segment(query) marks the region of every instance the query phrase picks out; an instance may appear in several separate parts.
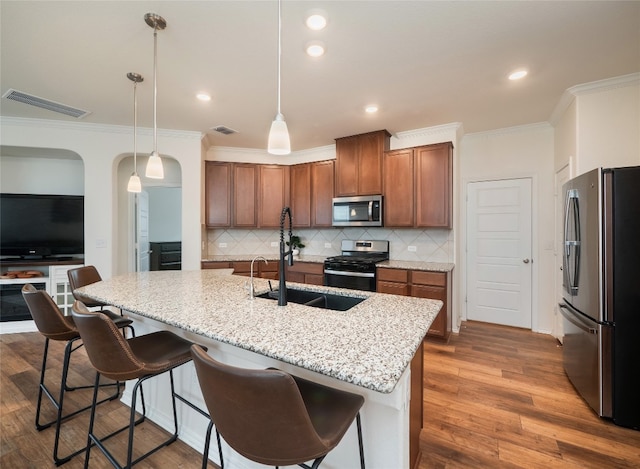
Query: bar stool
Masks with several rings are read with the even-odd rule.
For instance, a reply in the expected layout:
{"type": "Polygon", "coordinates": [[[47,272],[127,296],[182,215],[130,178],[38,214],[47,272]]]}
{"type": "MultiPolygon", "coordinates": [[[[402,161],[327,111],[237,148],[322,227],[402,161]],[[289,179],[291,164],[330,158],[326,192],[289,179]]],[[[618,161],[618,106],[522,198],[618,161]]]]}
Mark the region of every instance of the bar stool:
{"type": "MultiPolygon", "coordinates": [[[[82,343],[75,344],[81,338],[72,317],[64,316],[51,297],[45,291],[37,290],[32,284],[25,284],[22,289],[22,294],[37,327],[39,331],[45,338],[35,420],[36,429],[40,431],[54,424],[56,429],[53,452],[53,458],[56,465],[64,464],[74,456],[84,451],[84,447],[64,457],[58,457],[58,450],[61,425],[64,421],[86,410],[91,409],[90,405],[63,416],[63,407],[65,392],[80,389],[94,388],[91,386],[83,386],[69,387],[67,383],[68,371],[72,352],[82,347],[82,343]],[[45,375],[47,364],[49,340],[66,341],[63,362],[59,396],[57,401],[45,384],[45,375]],[[40,416],[43,392],[47,396],[57,410],[57,414],[55,419],[45,423],[40,423],[40,416]]],[[[115,327],[120,329],[128,328],[134,333],[131,325],[132,321],[128,318],[117,315],[109,311],[108,316],[113,322],[115,327]]],[[[116,399],[120,392],[119,383],[115,383],[116,387],[115,394],[101,401],[116,399]]]]}
{"type": "Polygon", "coordinates": [[[97,372],[95,382],[84,468],[88,467],[91,449],[94,444],[98,447],[115,468],[128,468],[176,440],[178,435],[178,426],[176,406],[176,398],[204,416],[209,417],[207,413],[197,407],[175,392],[173,373],[173,369],[191,360],[190,347],[194,344],[168,331],[161,331],[127,339],[120,334],[112,321],[102,312],[91,312],[81,301],[75,301],[72,310],[73,317],[85,346],[90,361],[97,372]],[[142,383],[148,379],[159,375],[169,371],[173,409],[174,429],[173,434],[165,441],[143,455],[133,459],[134,427],[145,420],[146,412],[142,383]],[[129,424],[100,439],[94,432],[98,388],[101,376],[120,381],[137,379],[132,391],[132,397],[129,424]],[[114,455],[102,444],[106,439],[128,429],[128,443],[126,464],[122,467],[114,455]],[[142,416],[136,420],[136,406],[138,390],[140,390],[142,409],[142,416]]]}
{"type": "Polygon", "coordinates": [[[107,304],[97,301],[75,292],[75,290],[81,287],[102,281],[101,277],[95,266],[91,265],[81,267],[67,270],[67,274],[70,286],[73,295],[76,300],[82,301],[87,308],[98,308],[102,311],[107,304]]]}
{"type": "Polygon", "coordinates": [[[207,432],[202,467],[207,468],[209,444],[212,428],[215,423],[221,467],[224,468],[220,443],[220,434],[232,448],[243,456],[255,462],[275,466],[297,465],[309,469],[316,469],[329,452],[337,446],[352,423],[356,419],[360,457],[360,467],[364,469],[364,457],[360,413],[364,400],[362,396],[305,380],[276,369],[259,370],[238,368],[218,362],[198,346],[193,345],[191,351],[202,393],[211,417],[207,432]],[[304,463],[313,460],[310,466],[304,463]]]}

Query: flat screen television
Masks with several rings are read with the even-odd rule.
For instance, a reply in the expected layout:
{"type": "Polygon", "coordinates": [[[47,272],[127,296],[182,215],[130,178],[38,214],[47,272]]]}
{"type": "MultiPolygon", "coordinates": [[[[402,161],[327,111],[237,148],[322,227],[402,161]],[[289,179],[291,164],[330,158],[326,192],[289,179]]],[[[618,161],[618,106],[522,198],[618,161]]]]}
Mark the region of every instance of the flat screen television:
{"type": "Polygon", "coordinates": [[[0,256],[16,256],[27,259],[36,259],[48,257],[76,256],[84,254],[84,197],[67,195],[13,194],[4,193],[0,195],[0,256]]]}

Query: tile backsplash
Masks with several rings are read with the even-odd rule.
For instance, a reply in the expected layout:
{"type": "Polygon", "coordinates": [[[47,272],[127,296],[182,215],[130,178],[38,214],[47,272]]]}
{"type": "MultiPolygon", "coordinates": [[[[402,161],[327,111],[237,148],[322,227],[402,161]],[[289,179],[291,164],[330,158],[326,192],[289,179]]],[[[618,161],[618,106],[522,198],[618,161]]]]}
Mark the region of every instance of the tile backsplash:
{"type": "MultiPolygon", "coordinates": [[[[454,263],[454,231],[445,229],[397,229],[375,228],[345,228],[343,229],[295,229],[294,234],[298,235],[305,246],[301,251],[305,255],[317,255],[327,257],[340,254],[342,239],[356,239],[389,240],[390,258],[396,260],[454,263]]],[[[218,255],[277,255],[279,251],[279,230],[209,229],[207,233],[207,257],[218,255]]]]}

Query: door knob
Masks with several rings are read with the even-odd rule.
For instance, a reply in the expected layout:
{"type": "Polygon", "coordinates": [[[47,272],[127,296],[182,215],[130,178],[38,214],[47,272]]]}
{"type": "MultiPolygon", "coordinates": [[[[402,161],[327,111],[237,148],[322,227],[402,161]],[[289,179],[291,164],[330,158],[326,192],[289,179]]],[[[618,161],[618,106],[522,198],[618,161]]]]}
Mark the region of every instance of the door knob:
{"type": "Polygon", "coordinates": [[[531,261],[527,258],[522,260],[524,261],[523,262],[526,264],[527,264],[531,261]]]}

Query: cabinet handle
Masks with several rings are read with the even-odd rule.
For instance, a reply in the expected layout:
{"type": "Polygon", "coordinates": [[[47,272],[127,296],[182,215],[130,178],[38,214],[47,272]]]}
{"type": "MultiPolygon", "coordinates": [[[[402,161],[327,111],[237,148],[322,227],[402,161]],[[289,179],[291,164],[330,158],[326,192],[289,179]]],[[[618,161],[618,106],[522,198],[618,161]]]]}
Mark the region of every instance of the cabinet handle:
{"type": "Polygon", "coordinates": [[[531,261],[527,258],[526,258],[522,260],[524,261],[523,262],[526,264],[527,264],[531,261]]]}

